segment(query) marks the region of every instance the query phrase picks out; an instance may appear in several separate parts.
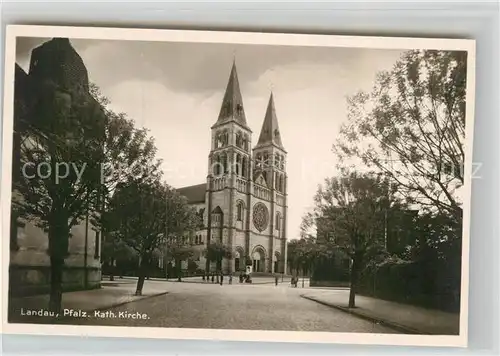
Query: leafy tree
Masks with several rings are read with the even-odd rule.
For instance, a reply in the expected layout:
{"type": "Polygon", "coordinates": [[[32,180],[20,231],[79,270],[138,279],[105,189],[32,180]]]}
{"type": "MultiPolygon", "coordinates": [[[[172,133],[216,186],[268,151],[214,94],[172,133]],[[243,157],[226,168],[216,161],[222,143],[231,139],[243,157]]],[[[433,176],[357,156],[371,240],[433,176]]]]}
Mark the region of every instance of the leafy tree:
{"type": "Polygon", "coordinates": [[[46,81],[34,88],[34,100],[30,115],[35,119],[20,125],[23,131],[19,142],[20,162],[18,176],[14,181],[13,188],[20,197],[13,200],[14,209],[21,218],[30,221],[48,233],[51,273],[49,309],[58,313],[61,309],[62,293],[62,277],[64,262],[68,254],[68,245],[71,234],[71,229],[89,215],[97,196],[100,174],[100,164],[103,160],[104,128],[104,116],[100,106],[83,87],[68,89],[50,81],[46,81]]]}
{"type": "Polygon", "coordinates": [[[191,259],[189,259],[188,262],[188,266],[187,268],[189,273],[191,274],[195,274],[197,272],[198,268],[198,266],[196,262],[191,259]]]}
{"type": "Polygon", "coordinates": [[[432,211],[451,215],[457,225],[461,225],[462,211],[459,190],[465,181],[463,168],[465,156],[466,64],[466,52],[459,52],[424,50],[407,51],[390,71],[379,73],[372,93],[357,93],[348,99],[349,110],[348,121],[341,130],[341,136],[334,148],[336,153],[347,162],[355,158],[387,175],[410,204],[415,204],[432,211]]]}
{"type": "Polygon", "coordinates": [[[212,262],[216,262],[216,269],[219,273],[222,269],[222,262],[224,258],[231,259],[233,255],[231,248],[218,241],[210,242],[205,250],[205,256],[208,261],[212,262]]]}
{"type": "Polygon", "coordinates": [[[128,246],[136,252],[139,258],[139,277],[136,290],[136,295],[141,295],[145,279],[154,254],[156,249],[165,243],[165,220],[166,208],[165,199],[166,195],[165,188],[160,182],[155,182],[154,184],[141,182],[140,180],[133,180],[128,182],[119,184],[110,201],[107,213],[108,216],[112,215],[116,228],[115,234],[128,246]]]}
{"type": "MultiPolygon", "coordinates": [[[[130,247],[136,251],[140,259],[139,276],[136,291],[136,295],[141,295],[145,279],[148,273],[148,269],[154,256],[166,248],[177,248],[175,242],[196,229],[198,222],[198,217],[194,209],[188,206],[185,198],[178,194],[175,190],[159,181],[147,182],[138,179],[119,184],[110,202],[110,214],[114,214],[122,240],[130,247]]],[[[178,259],[182,257],[173,250],[170,254],[178,259]]],[[[181,251],[179,243],[179,251],[181,251]]]]}
{"type": "Polygon", "coordinates": [[[290,265],[290,269],[291,271],[295,270],[297,274],[301,263],[300,260],[301,256],[300,247],[301,249],[300,240],[296,239],[295,239],[288,242],[287,251],[287,262],[289,267],[290,265]]]}
{"type": "MultiPolygon", "coordinates": [[[[398,204],[394,197],[394,191],[391,192],[387,179],[380,175],[374,175],[351,172],[338,177],[326,179],[324,184],[320,186],[315,197],[315,208],[312,214],[315,218],[327,219],[334,233],[335,241],[327,246],[327,250],[340,249],[352,259],[350,283],[349,308],[355,307],[355,296],[359,275],[364,265],[378,254],[384,251],[384,238],[385,216],[389,206],[398,204]]],[[[309,218],[310,222],[315,220],[309,218]]]]}
{"type": "Polygon", "coordinates": [[[104,158],[100,168],[101,174],[98,206],[92,213],[92,223],[103,237],[102,257],[112,265],[117,257],[132,256],[130,248],[122,241],[122,237],[117,231],[116,221],[113,221],[113,214],[108,212],[110,201],[118,184],[128,182],[132,180],[140,180],[144,182],[153,182],[161,178],[161,160],[156,159],[157,150],[153,137],[149,136],[149,132],[146,128],[139,129],[135,127],[134,122],[123,113],[117,113],[109,108],[110,100],[104,96],[96,85],[91,83],[90,91],[95,100],[100,104],[105,116],[105,123],[104,158]]]}
{"type": "Polygon", "coordinates": [[[180,283],[182,280],[182,262],[188,260],[193,256],[194,252],[192,246],[187,243],[186,242],[184,237],[178,238],[173,237],[167,241],[166,254],[168,261],[174,261],[176,270],[177,278],[180,283]]]}
{"type": "Polygon", "coordinates": [[[122,260],[131,259],[136,257],[136,252],[125,243],[123,239],[119,234],[119,230],[115,231],[112,231],[104,235],[105,237],[102,242],[102,249],[101,254],[103,261],[107,262],[110,267],[110,280],[113,281],[114,279],[114,267],[118,259],[122,260]]]}

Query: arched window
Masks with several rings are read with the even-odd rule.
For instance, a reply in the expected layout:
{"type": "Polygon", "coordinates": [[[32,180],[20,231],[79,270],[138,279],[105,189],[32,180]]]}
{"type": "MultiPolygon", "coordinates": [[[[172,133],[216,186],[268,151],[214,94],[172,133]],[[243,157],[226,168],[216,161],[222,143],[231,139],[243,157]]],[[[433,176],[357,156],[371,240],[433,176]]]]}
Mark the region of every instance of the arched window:
{"type": "Polygon", "coordinates": [[[242,105],[238,103],[236,107],[236,111],[238,116],[241,116],[243,112],[243,107],[242,105]]]}
{"type": "Polygon", "coordinates": [[[239,130],[236,134],[236,146],[240,148],[244,147],[243,146],[243,137],[241,132],[239,130]]]}
{"type": "Polygon", "coordinates": [[[279,183],[280,189],[279,188],[280,192],[284,193],[284,176],[282,173],[280,176],[280,185],[279,183]]]}
{"type": "Polygon", "coordinates": [[[281,167],[280,166],[280,156],[279,154],[275,154],[274,165],[277,168],[281,167]]]}
{"type": "Polygon", "coordinates": [[[227,153],[222,153],[220,156],[220,160],[221,172],[222,170],[221,174],[223,174],[227,173],[228,169],[227,153]]]}
{"type": "Polygon", "coordinates": [[[274,179],[274,188],[279,191],[279,173],[277,172],[275,172],[274,179]]]}
{"type": "Polygon", "coordinates": [[[239,175],[240,175],[242,170],[241,168],[242,164],[242,158],[240,154],[237,154],[236,159],[236,168],[235,166],[236,174],[239,175]]]}
{"type": "Polygon", "coordinates": [[[269,156],[268,152],[264,152],[263,157],[264,165],[267,166],[269,165],[269,156]]]}
{"type": "Polygon", "coordinates": [[[250,142],[249,136],[247,133],[245,136],[244,143],[244,147],[245,151],[248,151],[249,147],[249,140],[250,142]]]}
{"type": "Polygon", "coordinates": [[[277,211],[275,220],[276,230],[281,230],[281,214],[278,212],[277,211]]]}
{"type": "Polygon", "coordinates": [[[256,156],[256,160],[255,165],[257,169],[262,168],[263,163],[262,158],[261,152],[260,154],[259,152],[256,156]]]}
{"type": "Polygon", "coordinates": [[[220,207],[218,205],[212,212],[212,220],[213,224],[218,225],[220,225],[222,222],[222,217],[223,213],[220,207]]]}
{"type": "Polygon", "coordinates": [[[221,148],[222,146],[222,134],[223,133],[219,132],[216,134],[215,141],[215,148],[221,148]]]}
{"type": "Polygon", "coordinates": [[[221,148],[226,146],[228,142],[228,132],[229,131],[225,130],[221,132],[219,132],[216,134],[216,138],[215,147],[217,148],[221,148]]]}
{"type": "Polygon", "coordinates": [[[247,161],[246,157],[243,157],[242,160],[242,175],[243,177],[247,177],[247,161]]]}
{"type": "Polygon", "coordinates": [[[212,162],[213,166],[213,173],[216,175],[220,175],[221,173],[221,160],[219,155],[215,155],[213,158],[212,162]]]}
{"type": "Polygon", "coordinates": [[[243,221],[243,204],[242,202],[238,202],[237,205],[237,221],[243,221]]]}

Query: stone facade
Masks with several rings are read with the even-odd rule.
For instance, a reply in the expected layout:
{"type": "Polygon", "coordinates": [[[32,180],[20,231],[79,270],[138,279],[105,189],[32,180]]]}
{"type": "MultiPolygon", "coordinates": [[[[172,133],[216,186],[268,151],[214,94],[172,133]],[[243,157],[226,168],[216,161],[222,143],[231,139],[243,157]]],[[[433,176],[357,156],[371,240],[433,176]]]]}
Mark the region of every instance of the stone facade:
{"type": "MultiPolygon", "coordinates": [[[[74,49],[68,39],[55,38],[32,50],[29,74],[16,64],[15,75],[13,161],[13,183],[20,171],[20,141],[26,138],[24,130],[28,124],[37,120],[37,113],[30,109],[40,93],[51,87],[70,94],[77,90],[88,93],[89,89],[88,75],[82,59],[74,49]]],[[[50,287],[50,259],[48,255],[48,237],[46,233],[31,222],[21,219],[12,209],[11,216],[10,255],[9,272],[9,291],[11,295],[26,295],[49,292],[50,287]]],[[[99,232],[95,230],[87,217],[74,227],[69,242],[68,256],[65,260],[65,267],[63,273],[63,289],[73,290],[99,288],[101,279],[100,249],[101,241],[99,232]]],[[[23,198],[13,189],[12,198],[13,203],[23,198]]]]}
{"type": "MultiPolygon", "coordinates": [[[[287,184],[286,165],[286,152],[281,141],[273,95],[271,94],[258,142],[252,150],[252,133],[247,124],[235,64],[233,65],[218,119],[211,129],[211,149],[208,156],[208,168],[207,183],[178,189],[198,210],[203,217],[203,227],[197,232],[194,243],[198,252],[195,258],[202,270],[206,263],[202,252],[211,241],[220,241],[233,250],[233,258],[224,260],[222,267],[225,273],[244,271],[246,260],[251,260],[254,272],[267,273],[281,273],[286,271],[287,184]]],[[[209,268],[215,270],[215,262],[209,268]]]]}

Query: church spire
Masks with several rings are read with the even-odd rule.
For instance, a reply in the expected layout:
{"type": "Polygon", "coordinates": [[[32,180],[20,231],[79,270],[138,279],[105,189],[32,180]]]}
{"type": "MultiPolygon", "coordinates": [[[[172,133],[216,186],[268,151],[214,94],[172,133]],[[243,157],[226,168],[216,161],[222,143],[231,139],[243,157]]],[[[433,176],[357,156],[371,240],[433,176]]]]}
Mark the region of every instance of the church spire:
{"type": "Polygon", "coordinates": [[[238,77],[236,67],[235,58],[233,58],[233,62],[231,71],[222,104],[218,119],[216,124],[225,123],[223,122],[234,120],[247,128],[247,124],[245,114],[243,107],[243,103],[242,96],[240,90],[238,77]]]}
{"type": "Polygon", "coordinates": [[[273,93],[271,92],[264,120],[258,142],[256,146],[262,146],[272,144],[282,149],[284,149],[281,139],[281,134],[279,129],[275,106],[274,101],[273,93]]]}

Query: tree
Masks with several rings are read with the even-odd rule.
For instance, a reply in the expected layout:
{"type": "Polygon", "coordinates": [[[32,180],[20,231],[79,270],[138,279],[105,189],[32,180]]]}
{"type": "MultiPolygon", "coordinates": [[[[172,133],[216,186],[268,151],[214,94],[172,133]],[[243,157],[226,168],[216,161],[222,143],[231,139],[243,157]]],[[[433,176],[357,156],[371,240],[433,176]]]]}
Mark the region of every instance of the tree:
{"type": "Polygon", "coordinates": [[[195,274],[197,272],[198,268],[198,264],[194,261],[191,259],[189,259],[187,268],[189,273],[191,274],[195,274]]]}
{"type": "Polygon", "coordinates": [[[150,183],[145,183],[139,180],[132,180],[125,183],[120,183],[117,187],[112,197],[106,214],[114,217],[110,219],[116,223],[116,231],[113,232],[128,246],[136,252],[139,258],[139,266],[138,281],[136,291],[136,295],[141,295],[145,279],[147,276],[150,264],[156,249],[163,245],[166,240],[165,234],[166,204],[165,199],[166,195],[165,188],[160,182],[150,183]]]}
{"type": "Polygon", "coordinates": [[[355,296],[359,275],[364,265],[372,258],[384,250],[384,239],[385,215],[389,206],[398,204],[394,197],[394,191],[391,191],[387,179],[380,175],[374,175],[352,172],[336,177],[326,179],[324,185],[320,186],[314,199],[315,207],[313,215],[316,219],[307,219],[311,221],[318,219],[327,219],[334,233],[335,239],[327,248],[331,250],[339,248],[352,259],[350,283],[349,308],[355,307],[355,296]]]}
{"type": "Polygon", "coordinates": [[[219,241],[214,242],[210,242],[205,250],[205,256],[208,261],[212,262],[216,262],[216,269],[219,273],[222,269],[222,262],[224,258],[231,259],[233,254],[230,248],[219,241]]]}
{"type": "Polygon", "coordinates": [[[102,257],[113,265],[116,257],[133,256],[132,252],[123,241],[117,230],[116,221],[113,221],[113,214],[108,213],[108,206],[118,184],[128,182],[135,179],[144,182],[153,182],[161,178],[161,160],[156,158],[157,149],[153,137],[149,136],[149,131],[144,128],[139,129],[134,126],[134,121],[130,119],[123,113],[117,113],[109,108],[110,101],[101,92],[97,85],[90,83],[90,93],[101,106],[105,117],[105,123],[104,130],[105,138],[103,147],[104,151],[103,161],[101,165],[101,174],[99,194],[99,205],[92,213],[92,223],[102,234],[103,240],[102,257]]]}
{"type": "Polygon", "coordinates": [[[347,123],[342,127],[340,138],[333,150],[346,162],[357,157],[365,164],[387,175],[410,204],[417,204],[421,207],[436,212],[448,214],[453,217],[459,231],[461,226],[462,212],[459,190],[464,183],[465,135],[466,79],[466,52],[459,52],[424,50],[407,51],[390,71],[379,73],[372,93],[357,93],[348,99],[349,110],[347,123]]]}
{"type": "Polygon", "coordinates": [[[187,260],[193,256],[194,252],[192,246],[185,242],[185,237],[177,238],[173,237],[167,241],[167,249],[166,253],[168,261],[174,261],[176,270],[177,278],[180,283],[182,280],[182,262],[187,260]]]}
{"type": "Polygon", "coordinates": [[[14,182],[13,188],[21,197],[12,201],[16,212],[22,218],[31,222],[48,233],[51,273],[49,309],[58,313],[61,309],[62,293],[62,279],[64,262],[68,254],[68,245],[71,234],[71,229],[89,215],[96,202],[100,175],[100,164],[103,160],[104,128],[104,116],[100,106],[83,87],[70,89],[62,87],[54,82],[47,81],[34,88],[35,99],[30,115],[37,118],[19,126],[23,127],[22,138],[19,144],[20,152],[20,171],[14,182]]]}
{"type": "Polygon", "coordinates": [[[291,240],[288,244],[287,256],[288,264],[292,271],[294,268],[298,276],[301,270],[303,275],[311,272],[319,259],[326,256],[328,254],[328,250],[325,245],[320,244],[315,237],[311,235],[303,236],[299,239],[291,240]]]}
{"type": "MultiPolygon", "coordinates": [[[[118,227],[119,234],[125,243],[137,252],[140,260],[139,275],[136,291],[136,295],[141,295],[145,279],[148,273],[148,269],[154,255],[167,248],[175,246],[175,241],[195,230],[198,224],[198,217],[194,209],[188,206],[186,198],[180,195],[172,188],[158,180],[152,182],[136,179],[125,183],[119,183],[110,202],[110,214],[114,214],[118,227]]],[[[178,254],[175,258],[181,258],[178,254]]]]}
{"type": "MultiPolygon", "coordinates": [[[[114,279],[115,266],[118,259],[123,260],[132,258],[136,256],[136,252],[125,243],[123,239],[119,234],[119,230],[115,231],[111,231],[107,234],[102,234],[106,237],[102,242],[102,248],[101,255],[103,261],[107,262],[110,268],[110,280],[113,281],[114,279]]],[[[112,225],[108,222],[103,225],[108,227],[112,225]]]]}
{"type": "Polygon", "coordinates": [[[301,254],[300,250],[301,246],[300,244],[300,240],[296,239],[295,239],[288,242],[287,251],[287,262],[290,267],[291,272],[295,269],[297,273],[300,266],[300,262],[301,254]]]}

